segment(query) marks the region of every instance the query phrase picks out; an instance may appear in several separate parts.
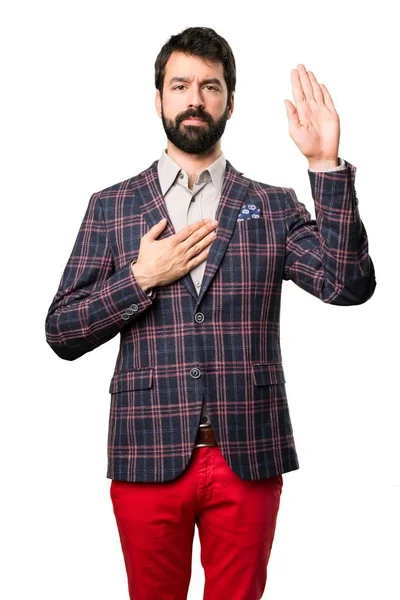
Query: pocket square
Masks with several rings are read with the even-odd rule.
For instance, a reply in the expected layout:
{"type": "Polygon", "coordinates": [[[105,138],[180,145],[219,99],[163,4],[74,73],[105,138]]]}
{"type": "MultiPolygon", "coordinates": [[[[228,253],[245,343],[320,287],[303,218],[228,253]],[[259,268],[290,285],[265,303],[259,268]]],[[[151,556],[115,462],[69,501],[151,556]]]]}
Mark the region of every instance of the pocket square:
{"type": "Polygon", "coordinates": [[[250,203],[246,203],[241,206],[240,212],[238,216],[237,221],[243,221],[257,219],[260,217],[260,208],[259,208],[254,204],[250,203]]]}

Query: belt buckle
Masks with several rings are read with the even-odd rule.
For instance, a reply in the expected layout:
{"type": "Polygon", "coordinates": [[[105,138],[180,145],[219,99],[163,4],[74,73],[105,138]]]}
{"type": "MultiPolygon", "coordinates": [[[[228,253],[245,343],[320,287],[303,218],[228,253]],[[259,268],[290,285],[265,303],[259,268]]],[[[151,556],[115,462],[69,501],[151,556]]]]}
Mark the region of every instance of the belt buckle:
{"type": "Polygon", "coordinates": [[[213,446],[217,445],[215,439],[211,426],[207,427],[203,427],[199,428],[197,435],[195,446],[198,447],[202,447],[213,446]]]}

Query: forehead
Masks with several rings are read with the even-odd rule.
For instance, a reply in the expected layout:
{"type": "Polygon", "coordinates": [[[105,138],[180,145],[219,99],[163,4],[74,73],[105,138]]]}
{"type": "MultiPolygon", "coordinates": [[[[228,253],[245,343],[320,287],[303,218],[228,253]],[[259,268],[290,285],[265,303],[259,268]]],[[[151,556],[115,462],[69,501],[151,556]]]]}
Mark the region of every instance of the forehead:
{"type": "Polygon", "coordinates": [[[219,78],[222,83],[224,83],[224,72],[222,63],[216,63],[197,56],[189,55],[182,52],[178,52],[174,51],[169,58],[166,64],[164,84],[168,85],[171,78],[174,77],[185,77],[191,80],[200,79],[219,78]]]}

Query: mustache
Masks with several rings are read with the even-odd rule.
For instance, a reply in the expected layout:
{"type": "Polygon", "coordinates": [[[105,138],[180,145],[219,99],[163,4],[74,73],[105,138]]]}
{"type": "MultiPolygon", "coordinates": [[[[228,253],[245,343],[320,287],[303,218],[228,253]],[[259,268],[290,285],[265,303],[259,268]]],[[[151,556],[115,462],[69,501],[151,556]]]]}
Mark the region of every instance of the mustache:
{"type": "Polygon", "coordinates": [[[192,117],[193,118],[198,118],[203,120],[209,123],[211,119],[209,115],[199,110],[197,111],[188,111],[184,113],[182,113],[178,118],[177,116],[176,121],[178,125],[184,120],[192,117]]]}

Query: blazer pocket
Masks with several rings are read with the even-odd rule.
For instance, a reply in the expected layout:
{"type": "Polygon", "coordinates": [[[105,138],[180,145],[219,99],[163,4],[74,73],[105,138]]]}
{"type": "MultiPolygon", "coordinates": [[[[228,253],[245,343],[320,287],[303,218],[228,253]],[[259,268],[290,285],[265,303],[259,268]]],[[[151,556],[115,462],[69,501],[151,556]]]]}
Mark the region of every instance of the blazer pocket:
{"type": "Polygon", "coordinates": [[[265,219],[261,217],[258,218],[241,220],[237,220],[237,229],[241,231],[250,229],[254,228],[258,226],[259,227],[265,224],[265,219]]]}
{"type": "Polygon", "coordinates": [[[251,365],[252,375],[252,380],[254,385],[258,386],[280,384],[286,382],[284,371],[282,363],[255,363],[251,365]]]}
{"type": "Polygon", "coordinates": [[[153,378],[153,368],[145,368],[143,369],[134,369],[115,373],[111,380],[109,388],[109,393],[113,393],[124,392],[134,390],[140,390],[152,388],[153,378]]]}

